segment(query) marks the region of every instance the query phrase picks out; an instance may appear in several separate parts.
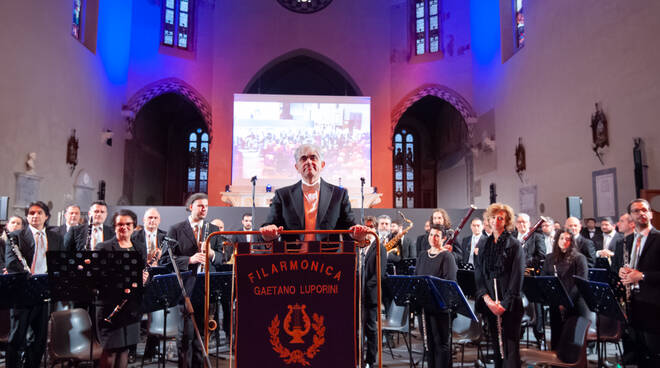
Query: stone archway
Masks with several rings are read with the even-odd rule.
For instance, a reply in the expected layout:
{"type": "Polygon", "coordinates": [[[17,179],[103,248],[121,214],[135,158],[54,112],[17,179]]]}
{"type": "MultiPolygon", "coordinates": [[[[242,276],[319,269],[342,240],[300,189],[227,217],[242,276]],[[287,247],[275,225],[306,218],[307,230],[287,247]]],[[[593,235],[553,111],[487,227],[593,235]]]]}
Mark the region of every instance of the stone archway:
{"type": "Polygon", "coordinates": [[[472,124],[476,122],[477,117],[475,112],[470,103],[457,92],[443,85],[431,84],[421,87],[410,93],[401,100],[394,108],[391,115],[391,132],[393,132],[401,117],[414,103],[427,96],[434,96],[446,101],[459,111],[469,128],[472,124]]]}
{"type": "Polygon", "coordinates": [[[135,117],[145,104],[158,96],[169,93],[174,93],[182,96],[188,99],[199,111],[203,118],[211,140],[213,136],[212,123],[211,106],[203,96],[191,86],[185,82],[177,78],[165,78],[149,84],[138,91],[129,99],[122,109],[128,121],[127,134],[132,138],[134,131],[134,123],[135,117]]]}

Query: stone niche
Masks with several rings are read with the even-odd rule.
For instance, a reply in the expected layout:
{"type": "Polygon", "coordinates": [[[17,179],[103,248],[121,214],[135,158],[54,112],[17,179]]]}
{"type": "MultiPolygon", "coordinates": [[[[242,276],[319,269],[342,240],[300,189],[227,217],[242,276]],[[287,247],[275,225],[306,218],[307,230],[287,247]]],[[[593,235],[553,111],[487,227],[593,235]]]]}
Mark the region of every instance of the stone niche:
{"type": "Polygon", "coordinates": [[[26,209],[28,205],[32,202],[39,200],[40,186],[43,177],[23,172],[15,172],[16,180],[14,210],[20,212],[21,209],[26,209]]]}
{"type": "Polygon", "coordinates": [[[75,181],[74,186],[74,203],[78,204],[81,209],[88,209],[91,205],[94,199],[94,193],[95,187],[92,178],[87,171],[83,169],[78,174],[75,181]]]}

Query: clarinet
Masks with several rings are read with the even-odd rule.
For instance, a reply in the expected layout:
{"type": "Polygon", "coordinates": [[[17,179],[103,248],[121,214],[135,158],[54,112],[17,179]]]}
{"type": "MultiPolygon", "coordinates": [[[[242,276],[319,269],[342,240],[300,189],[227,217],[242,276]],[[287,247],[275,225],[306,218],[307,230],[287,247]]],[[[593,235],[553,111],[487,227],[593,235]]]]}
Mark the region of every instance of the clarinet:
{"type": "MultiPolygon", "coordinates": [[[[503,348],[503,338],[502,323],[502,319],[501,315],[497,315],[497,325],[498,339],[500,351],[500,356],[503,360],[504,359],[503,348]]],[[[497,285],[497,280],[493,279],[494,286],[495,300],[496,304],[499,300],[498,298],[497,285]]]]}
{"type": "MultiPolygon", "coordinates": [[[[627,284],[626,286],[625,284],[625,302],[624,300],[625,306],[626,315],[629,319],[630,316],[631,296],[631,284],[627,284]]],[[[624,243],[623,248],[623,257],[624,267],[630,267],[630,257],[628,249],[624,243]]]]}
{"type": "Polygon", "coordinates": [[[112,320],[117,313],[119,313],[128,301],[128,298],[125,298],[121,303],[117,305],[109,315],[105,318],[104,317],[104,321],[108,323],[112,323],[112,320]]]}
{"type": "Polygon", "coordinates": [[[88,224],[88,228],[87,241],[85,246],[85,250],[93,250],[92,247],[92,238],[93,222],[93,218],[91,215],[89,218],[88,224]]]}
{"type": "Polygon", "coordinates": [[[465,225],[472,214],[476,209],[475,205],[470,205],[468,212],[454,231],[447,239],[443,245],[443,248],[448,247],[448,251],[453,249],[453,245],[460,232],[465,225]]]}
{"type": "MultiPolygon", "coordinates": [[[[204,230],[202,236],[202,240],[197,239],[198,245],[198,249],[203,252],[204,250],[204,242],[205,242],[209,232],[209,224],[207,221],[204,225],[204,230]]],[[[198,273],[201,273],[205,272],[204,269],[205,263],[201,263],[198,268],[199,268],[198,273]]]]}
{"type": "Polygon", "coordinates": [[[10,246],[13,252],[18,259],[21,263],[23,267],[25,272],[29,274],[31,273],[30,268],[27,263],[25,259],[20,251],[19,247],[16,241],[16,237],[14,236],[10,236],[8,233],[7,236],[10,246]]]}

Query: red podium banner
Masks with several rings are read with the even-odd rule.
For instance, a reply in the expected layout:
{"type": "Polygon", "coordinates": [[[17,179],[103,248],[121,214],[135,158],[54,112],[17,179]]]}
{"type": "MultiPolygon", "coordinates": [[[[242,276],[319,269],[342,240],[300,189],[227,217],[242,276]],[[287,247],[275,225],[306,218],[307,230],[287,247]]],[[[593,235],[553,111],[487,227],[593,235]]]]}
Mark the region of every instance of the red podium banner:
{"type": "Polygon", "coordinates": [[[236,366],[241,368],[256,367],[356,367],[356,346],[355,255],[350,253],[309,253],[295,254],[236,255],[236,324],[236,366]]]}

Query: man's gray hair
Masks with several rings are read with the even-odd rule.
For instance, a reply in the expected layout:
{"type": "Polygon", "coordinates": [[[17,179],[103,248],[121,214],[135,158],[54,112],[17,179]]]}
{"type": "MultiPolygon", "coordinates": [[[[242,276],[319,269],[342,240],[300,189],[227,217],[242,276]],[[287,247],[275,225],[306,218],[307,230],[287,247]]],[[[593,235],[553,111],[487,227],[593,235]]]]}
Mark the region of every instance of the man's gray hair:
{"type": "Polygon", "coordinates": [[[299,146],[298,146],[294,152],[294,156],[295,162],[299,162],[298,161],[301,156],[304,149],[309,148],[314,152],[315,152],[318,157],[319,161],[323,161],[323,154],[319,146],[316,145],[311,143],[306,143],[299,146]]]}
{"type": "Polygon", "coordinates": [[[530,222],[530,216],[526,213],[519,213],[518,212],[517,217],[522,217],[527,221],[525,222],[530,222]]]}
{"type": "Polygon", "coordinates": [[[382,220],[386,220],[390,222],[391,224],[391,217],[385,214],[378,216],[377,220],[379,221],[382,220]]]}

